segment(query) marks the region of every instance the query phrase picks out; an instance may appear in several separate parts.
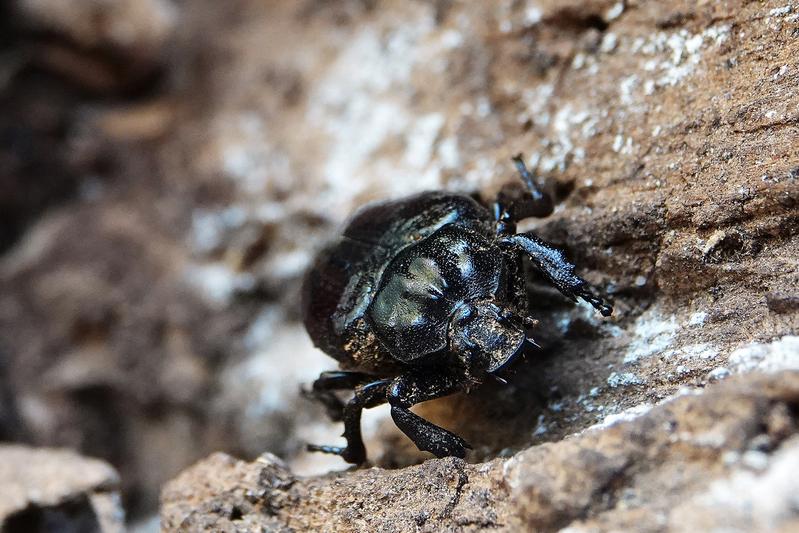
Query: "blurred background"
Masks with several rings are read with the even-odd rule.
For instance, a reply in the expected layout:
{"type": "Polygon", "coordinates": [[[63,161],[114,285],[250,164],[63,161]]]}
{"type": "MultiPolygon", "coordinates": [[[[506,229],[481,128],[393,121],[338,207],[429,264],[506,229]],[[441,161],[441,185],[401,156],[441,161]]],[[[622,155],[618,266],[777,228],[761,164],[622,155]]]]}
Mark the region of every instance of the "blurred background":
{"type": "MultiPolygon", "coordinates": [[[[473,460],[507,453],[542,440],[556,440],[635,403],[656,402],[685,385],[701,385],[739,341],[773,338],[792,331],[795,308],[779,266],[795,260],[796,155],[787,136],[743,144],[727,130],[761,120],[761,114],[735,111],[750,100],[781,114],[794,73],[778,66],[792,61],[789,48],[776,50],[768,71],[760,54],[734,54],[767,41],[770,30],[737,39],[711,2],[696,10],[651,2],[628,12],[627,1],[296,0],[8,0],[0,4],[0,441],[67,447],[108,461],[120,471],[124,507],[133,523],[156,513],[159,487],[189,464],[217,449],[250,459],[270,450],[302,475],[347,467],[339,458],[303,453],[304,442],[337,443],[341,429],[299,395],[299,388],[336,363],[313,347],[299,321],[299,283],[315,251],[334,236],[351,211],[366,202],[438,187],[491,197],[501,184],[516,178],[508,157],[523,151],[545,177],[559,204],[553,218],[526,224],[565,249],[584,275],[616,300],[616,318],[606,322],[541,286],[535,306],[541,312],[542,366],[523,372],[507,387],[489,383],[483,396],[440,403],[437,416],[475,445],[473,460]],[[675,343],[698,347],[713,335],[714,348],[658,361],[653,355],[675,343]],[[775,267],[757,257],[766,249],[775,267]]],[[[384,467],[405,465],[422,459],[377,409],[365,419],[370,458],[384,467]]],[[[753,136],[769,132],[754,123],[753,136]]]]}
{"type": "MultiPolygon", "coordinates": [[[[301,453],[304,442],[334,443],[342,429],[325,421],[320,410],[298,396],[299,387],[336,363],[312,347],[298,319],[299,281],[315,250],[328,240],[353,209],[364,202],[442,186],[472,192],[497,169],[490,152],[503,144],[481,86],[488,78],[486,58],[468,49],[446,58],[464,44],[458,31],[430,33],[448,13],[450,2],[394,2],[387,10],[368,0],[327,1],[101,0],[13,0],[0,6],[0,354],[0,439],[42,446],[62,446],[109,461],[121,473],[124,507],[133,521],[155,512],[160,485],[192,462],[217,449],[251,458],[267,450],[287,459],[298,473],[312,473],[346,465],[336,458],[301,453]],[[483,158],[469,163],[470,175],[453,175],[463,164],[455,134],[483,158]],[[476,60],[483,79],[456,85],[476,60]],[[463,98],[442,99],[443,91],[463,93],[463,98]],[[447,122],[450,111],[461,118],[447,122]]],[[[501,150],[501,169],[511,175],[507,149],[501,150]]],[[[379,443],[372,443],[369,454],[380,457],[379,443]]]]}

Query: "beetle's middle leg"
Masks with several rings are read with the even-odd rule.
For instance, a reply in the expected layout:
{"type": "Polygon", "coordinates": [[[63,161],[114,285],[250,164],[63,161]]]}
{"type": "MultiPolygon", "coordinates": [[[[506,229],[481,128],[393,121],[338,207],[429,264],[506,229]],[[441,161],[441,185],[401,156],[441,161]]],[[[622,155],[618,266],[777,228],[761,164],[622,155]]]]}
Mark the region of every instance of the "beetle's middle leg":
{"type": "Polygon", "coordinates": [[[366,461],[366,452],[362,437],[360,424],[362,409],[375,407],[386,402],[386,391],[391,381],[390,379],[381,379],[356,387],[354,396],[346,405],[343,410],[343,418],[345,427],[343,436],[347,439],[347,446],[343,447],[307,444],[308,451],[315,451],[339,455],[348,462],[355,464],[360,464],[366,461]]]}
{"type": "Polygon", "coordinates": [[[319,377],[313,382],[311,390],[303,388],[302,394],[311,399],[320,402],[325,408],[327,414],[332,421],[342,421],[345,406],[344,402],[334,394],[334,391],[345,390],[353,390],[359,385],[372,381],[376,378],[372,375],[360,372],[348,371],[327,371],[321,373],[319,377]]]}
{"type": "Polygon", "coordinates": [[[387,392],[388,400],[391,406],[391,415],[396,425],[422,450],[431,452],[438,457],[453,456],[464,458],[466,448],[471,448],[467,442],[453,433],[430,422],[411,412],[409,408],[418,403],[448,395],[458,391],[462,385],[456,376],[428,370],[405,373],[394,379],[387,392]]]}

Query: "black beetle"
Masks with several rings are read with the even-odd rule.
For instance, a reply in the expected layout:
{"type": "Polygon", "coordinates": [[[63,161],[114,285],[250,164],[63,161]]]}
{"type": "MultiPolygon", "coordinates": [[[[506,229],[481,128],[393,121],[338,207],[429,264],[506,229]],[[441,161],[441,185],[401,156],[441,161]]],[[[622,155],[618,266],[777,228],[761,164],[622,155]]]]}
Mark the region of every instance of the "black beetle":
{"type": "Polygon", "coordinates": [[[505,366],[533,342],[528,331],[537,322],[527,315],[528,297],[521,259],[526,256],[548,281],[569,299],[583,298],[607,317],[613,310],[586,281],[574,274],[575,266],[566,259],[562,251],[540,240],[531,232],[516,234],[516,221],[530,216],[545,217],[554,209],[550,197],[541,190],[519,156],[513,158],[527,191],[520,195],[502,190],[490,209],[467,196],[442,192],[426,192],[403,199],[364,206],[351,220],[339,241],[321,252],[303,282],[303,321],[315,345],[339,361],[342,370],[323,373],[306,393],[323,404],[334,421],[344,420],[347,447],[308,445],[309,450],[337,454],[350,463],[361,464],[367,459],[360,428],[361,410],[389,402],[394,423],[420,448],[439,456],[464,457],[468,444],[460,437],[412,413],[409,408],[415,404],[471,388],[505,366]],[[354,396],[345,405],[333,391],[354,389],[354,396]]]}

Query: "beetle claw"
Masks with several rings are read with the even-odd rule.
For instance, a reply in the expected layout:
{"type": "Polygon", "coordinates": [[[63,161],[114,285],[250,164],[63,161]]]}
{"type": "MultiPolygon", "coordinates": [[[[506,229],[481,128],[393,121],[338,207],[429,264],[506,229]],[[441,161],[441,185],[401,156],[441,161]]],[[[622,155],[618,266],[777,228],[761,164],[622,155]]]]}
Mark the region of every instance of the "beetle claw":
{"type": "Polygon", "coordinates": [[[345,447],[341,447],[324,445],[306,444],[306,450],[310,452],[318,452],[337,455],[341,455],[345,452],[345,447]]]}

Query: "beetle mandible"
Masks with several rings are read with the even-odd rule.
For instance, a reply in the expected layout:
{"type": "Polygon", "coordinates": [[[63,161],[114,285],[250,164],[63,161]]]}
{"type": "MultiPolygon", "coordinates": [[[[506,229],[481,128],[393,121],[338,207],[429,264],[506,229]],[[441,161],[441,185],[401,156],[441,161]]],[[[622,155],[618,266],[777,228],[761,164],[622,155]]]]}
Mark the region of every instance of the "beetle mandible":
{"type": "Polygon", "coordinates": [[[510,363],[533,342],[530,332],[536,321],[528,315],[528,296],[521,261],[524,256],[554,287],[571,300],[582,298],[607,317],[613,309],[590,284],[574,273],[575,268],[561,250],[545,242],[531,232],[516,233],[516,223],[525,217],[546,217],[553,211],[553,202],[526,167],[520,154],[512,158],[526,189],[523,195],[500,194],[489,208],[468,196],[443,192],[425,192],[402,199],[367,205],[354,215],[339,240],[321,252],[303,282],[303,321],[314,344],[340,363],[341,370],[322,373],[307,393],[323,404],[332,420],[344,422],[345,447],[308,445],[309,450],[340,455],[347,462],[361,464],[367,459],[360,428],[361,410],[389,402],[394,422],[418,447],[439,456],[464,457],[469,445],[460,437],[409,411],[415,404],[472,388],[510,363]],[[354,396],[345,404],[334,391],[353,390],[354,396]]]}

